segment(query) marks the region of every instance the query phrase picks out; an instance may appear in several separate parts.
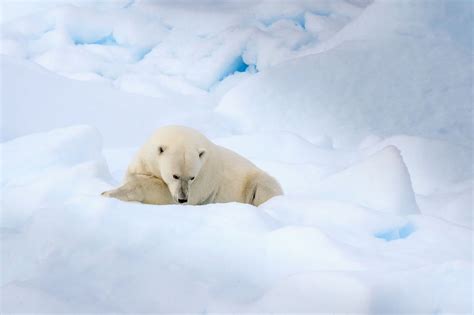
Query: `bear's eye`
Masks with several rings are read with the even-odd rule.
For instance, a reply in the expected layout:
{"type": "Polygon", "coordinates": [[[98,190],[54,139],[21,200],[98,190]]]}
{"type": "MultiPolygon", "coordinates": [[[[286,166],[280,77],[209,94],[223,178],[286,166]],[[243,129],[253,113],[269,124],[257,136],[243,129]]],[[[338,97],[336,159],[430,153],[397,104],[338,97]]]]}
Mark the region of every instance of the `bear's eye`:
{"type": "Polygon", "coordinates": [[[175,179],[179,179],[180,177],[176,175],[173,175],[174,180],[175,179]]]}
{"type": "Polygon", "coordinates": [[[192,182],[195,178],[196,177],[191,177],[190,179],[192,182]]]}

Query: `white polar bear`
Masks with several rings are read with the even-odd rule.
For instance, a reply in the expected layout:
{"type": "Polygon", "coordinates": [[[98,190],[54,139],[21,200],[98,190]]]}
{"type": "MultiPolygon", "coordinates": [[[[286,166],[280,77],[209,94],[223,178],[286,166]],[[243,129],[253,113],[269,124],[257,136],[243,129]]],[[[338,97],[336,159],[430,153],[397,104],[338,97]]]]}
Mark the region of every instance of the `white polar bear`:
{"type": "Polygon", "coordinates": [[[197,205],[212,203],[235,202],[247,203],[258,206],[274,196],[283,194],[281,187],[277,181],[246,159],[232,151],[214,144],[198,131],[193,129],[181,126],[167,126],[158,129],[139,151],[128,168],[124,184],[119,188],[102,193],[102,195],[128,201],[137,201],[150,204],[168,204],[179,203],[197,205]]]}

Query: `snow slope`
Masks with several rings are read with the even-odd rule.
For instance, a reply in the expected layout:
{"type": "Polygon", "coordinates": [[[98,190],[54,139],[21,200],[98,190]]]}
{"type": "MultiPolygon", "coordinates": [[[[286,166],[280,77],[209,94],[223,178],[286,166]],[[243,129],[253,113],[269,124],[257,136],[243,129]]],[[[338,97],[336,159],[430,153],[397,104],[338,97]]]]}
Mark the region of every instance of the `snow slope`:
{"type": "Polygon", "coordinates": [[[451,19],[463,10],[472,11],[472,2],[458,1],[460,9],[448,2],[423,1],[421,5],[416,1],[377,1],[369,7],[354,21],[333,37],[320,45],[310,54],[311,50],[302,53],[307,56],[284,63],[249,78],[224,95],[217,110],[237,119],[247,132],[255,130],[279,130],[283,128],[309,138],[326,133],[334,137],[336,145],[354,145],[370,134],[376,134],[384,137],[398,133],[441,139],[472,146],[473,142],[472,121],[472,93],[473,79],[471,46],[465,46],[458,37],[472,39],[472,32],[466,31],[450,36],[461,22],[433,26],[433,14],[439,19],[451,19]],[[455,7],[451,16],[448,10],[451,6],[455,7]],[[306,119],[301,121],[302,113],[306,119]]]}
{"type": "Polygon", "coordinates": [[[5,313],[380,313],[472,313],[473,234],[472,75],[471,43],[472,5],[469,1],[317,1],[161,2],[139,1],[90,2],[66,0],[53,3],[6,3],[1,32],[1,64],[1,131],[0,312],[5,313]],[[235,203],[194,206],[158,206],[129,203],[101,197],[99,193],[119,184],[134,153],[154,128],[167,124],[182,124],[197,128],[218,144],[235,150],[277,178],[286,193],[258,207],[235,203]]]}

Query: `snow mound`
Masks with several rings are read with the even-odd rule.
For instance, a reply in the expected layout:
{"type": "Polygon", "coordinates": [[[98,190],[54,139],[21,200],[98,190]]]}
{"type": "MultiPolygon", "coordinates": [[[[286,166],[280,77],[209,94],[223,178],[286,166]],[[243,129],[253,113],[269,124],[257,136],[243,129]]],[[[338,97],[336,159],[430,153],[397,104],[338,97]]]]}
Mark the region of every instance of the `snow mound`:
{"type": "Polygon", "coordinates": [[[313,137],[328,134],[332,136],[336,145],[354,145],[368,135],[374,133],[384,137],[399,133],[438,139],[472,146],[472,118],[471,87],[473,82],[470,53],[453,38],[457,32],[450,32],[450,25],[438,24],[424,15],[430,16],[432,4],[423,2],[414,12],[412,2],[388,1],[370,5],[367,11],[344,29],[344,36],[328,40],[328,46],[298,59],[279,64],[248,78],[226,93],[219,103],[218,110],[239,122],[244,132],[287,130],[303,136],[311,141],[313,137]],[[378,27],[364,28],[369,37],[360,36],[359,26],[370,21],[380,23],[380,16],[385,16],[385,12],[396,12],[396,18],[388,20],[380,36],[373,35],[378,27]],[[378,10],[370,10],[374,5],[378,10]]]}
{"type": "Polygon", "coordinates": [[[473,210],[472,205],[472,181],[473,171],[472,148],[442,141],[410,136],[398,135],[383,140],[372,136],[362,142],[359,149],[363,156],[369,156],[387,146],[394,146],[399,149],[409,172],[413,187],[420,210],[424,214],[435,216],[463,226],[472,227],[473,210]]]}
{"type": "Polygon", "coordinates": [[[472,178],[473,174],[473,155],[471,148],[441,141],[437,141],[418,137],[402,136],[395,136],[386,139],[364,150],[365,154],[370,155],[386,146],[393,145],[399,149],[409,171],[414,190],[417,194],[428,195],[444,189],[456,183],[472,178]]]}
{"type": "Polygon", "coordinates": [[[67,128],[54,130],[49,132],[20,137],[8,142],[2,143],[2,159],[5,164],[9,166],[2,174],[2,185],[6,185],[13,184],[23,177],[27,177],[39,170],[44,170],[52,166],[70,167],[82,162],[94,160],[101,157],[100,153],[102,146],[100,135],[96,129],[88,126],[74,126],[67,128]],[[35,158],[31,158],[32,153],[35,158]]]}
{"type": "Polygon", "coordinates": [[[19,138],[2,144],[1,149],[3,167],[2,182],[2,228],[15,228],[23,224],[33,213],[38,206],[53,204],[69,198],[78,194],[91,194],[98,193],[97,189],[92,188],[89,181],[111,179],[105,161],[101,154],[101,138],[97,130],[87,126],[77,126],[19,138]]]}
{"type": "Polygon", "coordinates": [[[338,173],[332,175],[319,182],[316,191],[318,196],[337,200],[350,201],[369,208],[392,213],[408,214],[419,213],[411,183],[410,176],[398,149],[393,146],[388,146],[364,160],[338,173]]]}

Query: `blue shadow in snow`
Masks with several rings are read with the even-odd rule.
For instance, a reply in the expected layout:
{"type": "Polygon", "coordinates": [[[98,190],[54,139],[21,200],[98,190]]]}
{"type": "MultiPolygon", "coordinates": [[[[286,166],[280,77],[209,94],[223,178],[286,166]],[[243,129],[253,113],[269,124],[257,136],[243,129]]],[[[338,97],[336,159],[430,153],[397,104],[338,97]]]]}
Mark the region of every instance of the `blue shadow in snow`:
{"type": "Polygon", "coordinates": [[[244,72],[248,69],[249,65],[245,63],[242,57],[243,56],[238,56],[227,68],[225,71],[223,71],[218,79],[218,81],[222,81],[224,79],[228,76],[233,74],[237,72],[244,72]]]}
{"type": "Polygon", "coordinates": [[[314,15],[327,17],[331,15],[330,11],[317,10],[319,11],[310,11],[302,12],[298,14],[294,15],[285,15],[275,16],[261,20],[260,21],[264,25],[267,27],[271,26],[271,25],[280,20],[288,20],[293,21],[296,25],[300,26],[303,30],[306,30],[305,14],[306,12],[310,13],[314,15]]]}
{"type": "Polygon", "coordinates": [[[117,45],[116,39],[114,38],[113,34],[110,34],[106,36],[95,41],[87,41],[80,38],[74,38],[73,40],[75,45],[93,45],[91,44],[100,45],[117,45]]]}
{"type": "Polygon", "coordinates": [[[265,27],[269,27],[270,26],[276,22],[282,20],[288,20],[293,22],[297,25],[301,27],[303,29],[305,29],[305,22],[304,13],[300,13],[300,14],[293,16],[283,16],[285,15],[280,16],[276,16],[260,20],[260,21],[265,27]]]}
{"type": "Polygon", "coordinates": [[[135,55],[137,61],[140,61],[144,59],[153,49],[154,48],[145,48],[137,50],[137,51],[135,55]]]}
{"type": "Polygon", "coordinates": [[[404,239],[411,235],[415,230],[415,227],[410,223],[409,223],[401,227],[390,229],[376,233],[373,235],[377,238],[382,239],[386,241],[392,241],[402,239],[404,239]]]}

